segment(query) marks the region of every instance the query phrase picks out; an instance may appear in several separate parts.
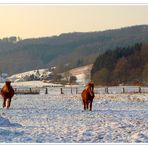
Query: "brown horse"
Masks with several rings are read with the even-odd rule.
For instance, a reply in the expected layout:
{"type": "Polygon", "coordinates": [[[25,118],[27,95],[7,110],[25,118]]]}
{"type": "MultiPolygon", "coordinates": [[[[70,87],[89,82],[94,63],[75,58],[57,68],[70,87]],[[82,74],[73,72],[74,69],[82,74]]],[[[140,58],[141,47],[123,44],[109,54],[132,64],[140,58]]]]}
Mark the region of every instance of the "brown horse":
{"type": "Polygon", "coordinates": [[[83,90],[81,94],[82,100],[84,106],[84,110],[89,109],[91,112],[92,110],[92,104],[94,97],[94,90],[93,92],[94,88],[94,83],[91,82],[87,84],[89,85],[86,86],[86,89],[83,90]]]}
{"type": "Polygon", "coordinates": [[[5,84],[1,90],[1,94],[3,98],[3,108],[6,107],[6,104],[7,106],[7,109],[9,109],[11,104],[11,99],[14,95],[14,90],[11,85],[11,81],[6,81],[5,84]],[[6,103],[7,101],[7,104],[6,103]]]}

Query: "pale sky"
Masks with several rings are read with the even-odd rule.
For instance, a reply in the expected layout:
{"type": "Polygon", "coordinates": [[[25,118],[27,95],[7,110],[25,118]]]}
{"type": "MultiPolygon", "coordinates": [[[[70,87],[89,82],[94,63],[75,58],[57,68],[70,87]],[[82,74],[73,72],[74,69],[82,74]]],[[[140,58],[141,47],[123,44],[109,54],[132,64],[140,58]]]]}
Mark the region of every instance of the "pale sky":
{"type": "Polygon", "coordinates": [[[143,24],[148,24],[148,5],[120,5],[122,6],[116,5],[110,5],[106,6],[102,5],[48,5],[10,5],[0,5],[0,38],[12,36],[19,36],[24,39],[24,38],[41,37],[47,36],[58,35],[62,33],[75,32],[103,31],[102,30],[119,28],[129,26],[143,24]]]}

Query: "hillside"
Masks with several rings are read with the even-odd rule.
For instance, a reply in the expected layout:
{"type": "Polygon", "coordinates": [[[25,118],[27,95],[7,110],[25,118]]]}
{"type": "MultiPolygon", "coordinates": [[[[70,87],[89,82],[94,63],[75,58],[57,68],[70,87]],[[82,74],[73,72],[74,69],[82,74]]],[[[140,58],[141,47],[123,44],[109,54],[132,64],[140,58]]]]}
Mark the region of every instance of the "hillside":
{"type": "Polygon", "coordinates": [[[93,32],[80,33],[78,32],[62,34],[58,36],[39,38],[20,40],[15,41],[14,38],[2,39],[0,41],[0,72],[4,72],[6,73],[13,74],[31,70],[33,69],[48,68],[51,66],[56,66],[58,72],[66,71],[69,69],[93,63],[98,55],[103,53],[108,50],[113,49],[117,47],[124,47],[135,44],[135,43],[140,42],[144,43],[148,41],[148,25],[142,25],[138,26],[134,26],[123,28],[112,30],[93,32]]]}
{"type": "Polygon", "coordinates": [[[7,78],[13,82],[20,82],[31,81],[35,81],[39,80],[37,81],[41,80],[39,81],[44,80],[50,80],[54,77],[53,76],[52,72],[49,71],[49,69],[37,69],[39,70],[34,70],[21,73],[16,74],[9,77],[7,78]]]}
{"type": "MultiPolygon", "coordinates": [[[[47,69],[40,69],[29,71],[28,71],[21,73],[15,74],[9,77],[6,77],[6,79],[2,79],[1,77],[0,82],[5,82],[5,80],[8,79],[12,81],[13,82],[21,82],[30,83],[28,81],[32,82],[35,81],[37,82],[42,81],[47,83],[52,82],[52,84],[57,82],[58,81],[58,83],[62,83],[62,79],[67,79],[64,77],[68,77],[68,79],[72,76],[76,77],[76,83],[79,84],[85,84],[89,81],[91,76],[90,77],[92,66],[92,64],[88,65],[87,65],[75,68],[68,71],[64,73],[55,73],[54,71],[47,69]],[[60,75],[59,80],[58,77],[60,74],[61,76],[60,75]]],[[[66,83],[68,83],[67,81],[66,83]]]]}
{"type": "Polygon", "coordinates": [[[147,84],[148,80],[148,44],[135,44],[134,46],[130,46],[125,48],[116,48],[115,50],[111,50],[106,52],[98,57],[94,63],[91,73],[92,78],[95,82],[97,84],[102,85],[106,85],[129,84],[147,84]]]}
{"type": "Polygon", "coordinates": [[[89,64],[91,65],[87,65],[72,69],[69,71],[70,75],[75,76],[77,80],[75,81],[79,84],[86,84],[90,79],[91,75],[91,71],[93,64],[89,64]]]}

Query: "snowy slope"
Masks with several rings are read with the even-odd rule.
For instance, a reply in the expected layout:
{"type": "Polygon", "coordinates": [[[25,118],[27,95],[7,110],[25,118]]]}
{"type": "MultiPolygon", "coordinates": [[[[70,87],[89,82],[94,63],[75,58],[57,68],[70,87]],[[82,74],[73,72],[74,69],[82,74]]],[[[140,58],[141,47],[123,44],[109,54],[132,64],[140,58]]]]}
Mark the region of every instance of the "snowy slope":
{"type": "Polygon", "coordinates": [[[40,69],[38,70],[34,70],[21,73],[13,75],[7,78],[13,82],[18,82],[27,81],[31,78],[30,77],[34,76],[33,77],[39,80],[44,77],[44,78],[48,77],[53,73],[51,72],[47,69],[40,69]]]}
{"type": "Polygon", "coordinates": [[[71,75],[76,77],[77,79],[77,83],[82,84],[86,84],[90,79],[91,70],[93,65],[91,64],[89,65],[83,66],[76,68],[70,70],[69,72],[71,75]]]}
{"type": "MultiPolygon", "coordinates": [[[[113,143],[127,143],[131,142],[136,143],[148,143],[148,109],[148,94],[100,94],[95,97],[93,104],[93,112],[86,111],[82,111],[82,104],[80,95],[69,95],[71,94],[63,95],[59,95],[59,88],[50,88],[50,94],[46,95],[42,94],[38,95],[19,95],[15,96],[10,110],[4,110],[0,107],[0,143],[6,142],[11,143],[15,142],[18,143],[113,143]]],[[[1,98],[0,100],[0,106],[2,105],[1,98]]]]}

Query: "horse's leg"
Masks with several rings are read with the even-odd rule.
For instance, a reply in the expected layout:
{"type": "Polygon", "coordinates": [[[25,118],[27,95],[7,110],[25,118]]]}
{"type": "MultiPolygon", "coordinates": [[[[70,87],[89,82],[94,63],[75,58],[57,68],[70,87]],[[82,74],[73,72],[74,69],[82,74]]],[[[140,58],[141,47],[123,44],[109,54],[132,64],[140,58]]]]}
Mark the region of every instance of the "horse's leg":
{"type": "Polygon", "coordinates": [[[90,101],[90,111],[92,111],[92,101],[90,101]]]}
{"type": "Polygon", "coordinates": [[[7,102],[7,109],[9,109],[11,104],[11,98],[9,98],[7,102]]]}
{"type": "Polygon", "coordinates": [[[85,101],[84,103],[84,110],[88,109],[87,108],[87,105],[85,101]]]}
{"type": "Polygon", "coordinates": [[[3,108],[6,107],[6,98],[3,98],[3,108]]]}
{"type": "Polygon", "coordinates": [[[86,110],[85,104],[85,100],[83,98],[83,102],[84,110],[86,110]]]}
{"type": "Polygon", "coordinates": [[[89,105],[89,104],[88,100],[86,104],[87,110],[89,105]]]}

